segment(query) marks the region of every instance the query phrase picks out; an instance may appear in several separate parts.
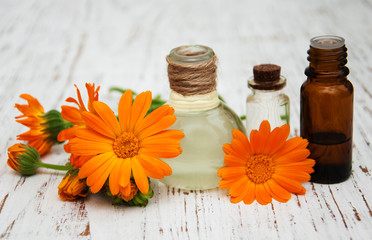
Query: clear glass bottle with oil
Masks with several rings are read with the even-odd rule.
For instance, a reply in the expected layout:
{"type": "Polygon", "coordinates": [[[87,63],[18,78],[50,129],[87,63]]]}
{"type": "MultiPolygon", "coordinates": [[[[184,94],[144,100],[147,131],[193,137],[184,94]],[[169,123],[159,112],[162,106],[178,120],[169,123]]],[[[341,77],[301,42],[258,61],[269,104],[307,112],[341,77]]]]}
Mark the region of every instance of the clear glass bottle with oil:
{"type": "Polygon", "coordinates": [[[344,181],[350,176],[352,164],[352,141],[353,119],[353,87],[351,83],[347,78],[350,70],[345,66],[347,62],[347,49],[343,38],[336,36],[320,36],[311,39],[308,59],[310,63],[305,72],[307,79],[302,85],[301,90],[301,109],[300,113],[301,133],[301,137],[307,138],[309,142],[308,148],[311,152],[310,158],[315,159],[314,173],[311,174],[311,181],[321,183],[336,183],[344,181]]]}
{"type": "Polygon", "coordinates": [[[168,69],[171,91],[169,103],[175,110],[176,122],[171,128],[182,130],[186,136],[180,141],[183,151],[181,155],[173,159],[164,159],[165,162],[170,165],[173,171],[172,175],[160,180],[169,186],[189,190],[199,190],[216,188],[220,179],[217,175],[218,169],[224,166],[224,153],[222,149],[223,144],[232,142],[232,130],[236,128],[244,132],[245,130],[240,119],[232,110],[219,100],[216,88],[216,67],[214,64],[215,55],[212,49],[208,47],[199,45],[193,45],[189,46],[183,46],[173,49],[170,53],[167,58],[169,64],[168,69]]]}
{"type": "Polygon", "coordinates": [[[258,129],[263,120],[268,120],[272,128],[279,127],[290,122],[290,101],[288,96],[282,91],[286,84],[286,78],[280,75],[281,66],[272,64],[263,64],[254,66],[253,71],[255,76],[249,80],[248,85],[252,92],[247,98],[246,105],[247,109],[246,116],[246,128],[248,135],[254,129],[258,129]]]}

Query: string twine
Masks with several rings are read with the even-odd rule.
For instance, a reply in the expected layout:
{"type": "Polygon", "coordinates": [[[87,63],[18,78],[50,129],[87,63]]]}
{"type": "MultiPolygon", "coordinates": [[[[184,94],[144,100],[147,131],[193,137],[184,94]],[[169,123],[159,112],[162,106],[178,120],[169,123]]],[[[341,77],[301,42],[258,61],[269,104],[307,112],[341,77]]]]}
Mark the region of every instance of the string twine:
{"type": "Polygon", "coordinates": [[[171,61],[167,55],[166,60],[168,63],[168,76],[171,89],[176,92],[184,96],[199,95],[206,94],[212,92],[216,90],[216,85],[217,67],[216,65],[217,57],[215,56],[206,62],[191,64],[179,64],[171,61]]]}

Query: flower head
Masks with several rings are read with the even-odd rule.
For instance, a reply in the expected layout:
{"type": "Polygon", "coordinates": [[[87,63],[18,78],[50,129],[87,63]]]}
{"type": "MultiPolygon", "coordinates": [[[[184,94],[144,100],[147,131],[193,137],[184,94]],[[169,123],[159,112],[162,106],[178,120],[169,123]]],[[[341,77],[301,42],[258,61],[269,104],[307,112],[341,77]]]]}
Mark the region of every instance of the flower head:
{"type": "Polygon", "coordinates": [[[8,159],[7,163],[9,167],[23,175],[31,175],[35,174],[36,170],[39,168],[40,156],[37,150],[33,147],[22,144],[15,144],[9,148],[8,149],[8,159]]]}
{"type": "Polygon", "coordinates": [[[144,194],[148,193],[149,189],[149,184],[148,177],[159,179],[172,173],[171,168],[165,163],[157,158],[172,158],[178,156],[182,152],[179,141],[185,136],[180,130],[165,130],[175,123],[174,109],[167,105],[161,106],[146,116],[151,103],[151,92],[145,92],[138,95],[132,103],[132,93],[129,89],[122,96],[120,100],[118,113],[119,117],[119,122],[114,113],[105,103],[97,101],[93,101],[93,110],[97,113],[87,112],[82,112],[82,118],[87,128],[76,130],[76,137],[69,141],[67,148],[74,154],[80,156],[95,156],[83,164],[78,175],[81,178],[87,178],[87,185],[91,187],[91,191],[95,193],[99,191],[108,178],[109,186],[112,195],[117,195],[122,188],[126,188],[130,181],[132,175],[138,188],[144,194]]]}
{"type": "Polygon", "coordinates": [[[233,130],[233,139],[231,144],[226,144],[222,147],[226,155],[224,159],[226,166],[219,169],[218,176],[223,179],[219,183],[220,188],[224,189],[228,189],[231,196],[231,202],[236,203],[242,201],[246,204],[251,204],[254,200],[263,205],[271,203],[272,198],[280,202],[287,202],[291,197],[290,193],[299,194],[305,194],[306,190],[301,184],[310,180],[310,173],[314,172],[313,167],[316,161],[306,158],[310,155],[310,151],[306,148],[308,141],[298,136],[287,141],[289,133],[289,126],[286,124],[271,131],[270,125],[268,121],[263,121],[260,126],[259,131],[252,130],[249,141],[243,133],[236,129],[233,130]]]}
{"type": "MultiPolygon", "coordinates": [[[[78,107],[67,106],[69,105],[64,105],[60,108],[62,109],[61,114],[64,119],[72,123],[74,126],[66,129],[60,132],[58,136],[58,141],[65,141],[73,139],[75,136],[76,131],[82,128],[85,128],[85,123],[82,117],[82,113],[87,111],[95,113],[93,106],[93,102],[98,100],[99,96],[98,92],[100,88],[99,85],[96,89],[95,84],[86,83],[85,85],[87,90],[88,96],[88,101],[87,108],[85,107],[79,88],[75,85],[77,93],[77,99],[72,98],[70,97],[66,99],[66,102],[75,103],[78,107]]],[[[70,159],[70,164],[76,167],[80,167],[88,160],[94,156],[80,156],[71,154],[70,159]]],[[[64,147],[66,152],[71,153],[68,147],[64,147]]]]}
{"type": "Polygon", "coordinates": [[[58,143],[57,136],[60,131],[71,126],[71,123],[63,119],[58,111],[54,110],[44,113],[43,107],[38,100],[30,95],[26,94],[21,94],[20,97],[26,100],[29,103],[25,105],[15,104],[15,107],[24,115],[17,116],[16,121],[30,128],[30,130],[24,133],[17,136],[17,140],[23,140],[28,141],[28,145],[33,147],[37,149],[40,155],[42,155],[49,151],[51,147],[54,143],[58,143]]]}
{"type": "Polygon", "coordinates": [[[85,179],[79,179],[79,178],[76,173],[74,174],[69,174],[63,178],[61,182],[58,187],[58,193],[61,199],[64,200],[73,200],[79,197],[86,197],[88,193],[89,188],[86,184],[85,179]]]}

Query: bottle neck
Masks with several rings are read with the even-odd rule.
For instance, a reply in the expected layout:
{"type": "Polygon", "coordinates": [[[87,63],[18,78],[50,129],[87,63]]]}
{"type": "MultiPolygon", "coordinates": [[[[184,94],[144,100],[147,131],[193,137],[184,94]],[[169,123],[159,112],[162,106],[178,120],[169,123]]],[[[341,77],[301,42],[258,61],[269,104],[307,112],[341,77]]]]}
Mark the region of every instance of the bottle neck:
{"type": "Polygon", "coordinates": [[[331,36],[327,36],[323,37],[318,37],[311,40],[310,48],[308,51],[308,56],[309,66],[306,68],[305,73],[311,80],[322,80],[326,81],[339,80],[346,79],[346,77],[349,73],[349,69],[345,66],[347,62],[347,49],[344,44],[344,40],[342,38],[331,36]]]}
{"type": "Polygon", "coordinates": [[[169,105],[175,109],[177,111],[191,112],[191,111],[195,112],[196,111],[203,111],[215,108],[216,107],[220,104],[220,99],[219,101],[217,91],[215,91],[205,94],[200,95],[184,96],[174,91],[171,91],[169,101],[169,105]]]}

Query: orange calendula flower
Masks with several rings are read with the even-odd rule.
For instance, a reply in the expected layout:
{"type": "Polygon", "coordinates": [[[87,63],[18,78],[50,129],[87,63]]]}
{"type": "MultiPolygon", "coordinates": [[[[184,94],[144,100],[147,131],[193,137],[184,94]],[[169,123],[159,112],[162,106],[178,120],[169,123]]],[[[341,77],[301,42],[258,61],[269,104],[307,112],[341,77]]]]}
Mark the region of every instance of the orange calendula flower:
{"type": "Polygon", "coordinates": [[[18,140],[27,140],[29,145],[37,149],[41,155],[49,151],[54,142],[47,140],[49,136],[47,132],[45,132],[45,127],[42,123],[44,122],[43,114],[44,116],[44,109],[37,99],[28,94],[21,94],[20,97],[28,102],[28,105],[15,104],[15,107],[24,115],[17,116],[16,121],[30,128],[30,130],[24,133],[17,136],[18,140]]]}
{"type": "Polygon", "coordinates": [[[172,169],[165,163],[157,158],[173,158],[178,156],[182,152],[179,141],[185,136],[180,130],[165,130],[175,123],[176,118],[174,115],[174,109],[167,105],[161,106],[146,116],[152,101],[151,92],[144,92],[138,95],[132,103],[133,91],[127,90],[122,96],[120,100],[118,110],[119,122],[111,109],[104,102],[94,101],[92,104],[96,114],[89,112],[82,112],[82,118],[87,128],[76,131],[76,137],[68,142],[68,147],[71,153],[81,156],[97,155],[92,158],[83,164],[78,175],[81,178],[87,178],[87,185],[91,187],[92,193],[98,193],[108,178],[110,190],[113,196],[128,190],[128,185],[132,175],[139,190],[145,194],[149,191],[149,184],[148,177],[159,179],[172,173],[172,169]]]}
{"type": "MultiPolygon", "coordinates": [[[[85,123],[82,117],[82,113],[87,111],[95,113],[93,106],[93,102],[98,100],[99,96],[98,92],[100,88],[99,85],[96,89],[95,84],[86,83],[85,85],[87,90],[88,96],[88,105],[87,103],[88,108],[86,108],[82,99],[80,91],[76,85],[75,85],[77,93],[77,100],[70,97],[66,99],[66,102],[75,103],[78,107],[74,107],[66,105],[61,106],[62,111],[61,112],[62,117],[66,120],[70,122],[75,126],[64,130],[59,133],[58,138],[59,141],[65,141],[70,140],[75,137],[75,133],[78,129],[85,128],[85,123]]],[[[70,163],[75,167],[79,167],[93,156],[80,156],[71,154],[70,159],[70,163]]],[[[69,146],[65,146],[65,152],[71,153],[68,147],[69,146]]]]}
{"type": "Polygon", "coordinates": [[[86,184],[84,179],[79,179],[79,178],[76,173],[75,175],[69,175],[63,178],[61,182],[58,187],[58,193],[61,199],[64,200],[73,200],[79,197],[86,197],[88,193],[88,189],[89,189],[86,184]]]}
{"type": "Polygon", "coordinates": [[[272,202],[272,198],[280,202],[287,202],[291,197],[290,193],[299,194],[305,194],[306,190],[301,184],[310,180],[310,173],[314,172],[313,167],[316,161],[306,158],[310,155],[310,151],[306,148],[308,141],[300,137],[297,137],[287,140],[289,133],[289,126],[286,124],[271,131],[270,125],[268,121],[263,121],[260,126],[259,131],[252,130],[249,141],[243,133],[236,129],[233,130],[233,139],[231,144],[224,144],[223,149],[226,154],[224,159],[226,166],[219,169],[218,176],[223,179],[219,183],[220,188],[224,189],[228,189],[231,196],[231,202],[236,203],[242,201],[246,204],[250,204],[256,200],[260,204],[265,205],[272,202]]]}

